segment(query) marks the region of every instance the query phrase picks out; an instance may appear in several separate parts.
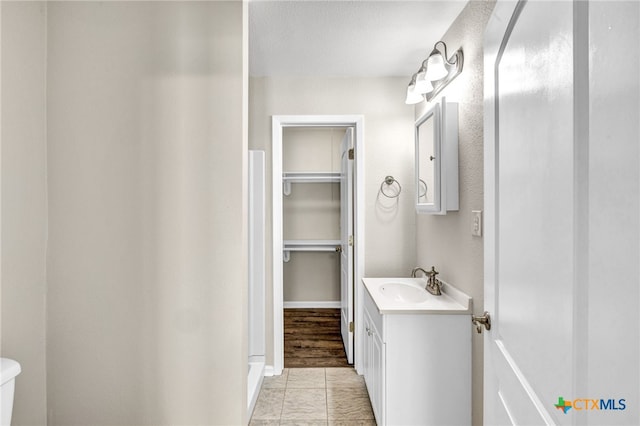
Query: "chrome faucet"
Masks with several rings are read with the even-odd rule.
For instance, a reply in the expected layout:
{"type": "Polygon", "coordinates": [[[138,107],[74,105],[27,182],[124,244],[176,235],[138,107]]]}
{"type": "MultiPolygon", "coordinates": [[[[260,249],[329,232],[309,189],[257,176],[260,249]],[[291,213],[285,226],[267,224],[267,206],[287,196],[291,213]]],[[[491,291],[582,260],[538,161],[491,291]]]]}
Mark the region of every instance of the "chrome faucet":
{"type": "Polygon", "coordinates": [[[417,267],[412,270],[412,277],[415,278],[418,271],[420,271],[427,276],[427,284],[425,288],[428,292],[434,295],[438,296],[442,294],[441,289],[442,285],[441,281],[435,277],[440,273],[436,271],[434,266],[432,266],[431,271],[427,272],[422,267],[417,267]]]}

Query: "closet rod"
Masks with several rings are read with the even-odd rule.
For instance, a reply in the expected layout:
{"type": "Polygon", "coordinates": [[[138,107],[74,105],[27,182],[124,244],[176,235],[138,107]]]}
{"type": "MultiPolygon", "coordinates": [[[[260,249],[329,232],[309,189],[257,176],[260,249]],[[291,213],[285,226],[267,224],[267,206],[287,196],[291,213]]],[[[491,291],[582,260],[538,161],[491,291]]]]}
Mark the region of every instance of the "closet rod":
{"type": "Polygon", "coordinates": [[[341,240],[285,240],[283,250],[283,261],[287,263],[290,259],[290,252],[294,251],[309,252],[334,252],[338,251],[338,247],[341,247],[341,240]]]}

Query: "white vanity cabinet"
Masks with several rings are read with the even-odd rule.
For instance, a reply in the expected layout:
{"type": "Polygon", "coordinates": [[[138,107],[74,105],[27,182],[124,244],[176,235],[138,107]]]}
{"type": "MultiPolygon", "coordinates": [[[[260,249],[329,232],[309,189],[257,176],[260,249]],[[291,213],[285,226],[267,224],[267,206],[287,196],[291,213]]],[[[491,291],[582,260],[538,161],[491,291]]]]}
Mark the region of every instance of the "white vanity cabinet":
{"type": "MultiPolygon", "coordinates": [[[[370,293],[378,291],[376,286],[365,284],[363,320],[364,342],[363,355],[364,377],[378,425],[421,425],[471,425],[471,341],[470,300],[466,307],[460,305],[458,310],[434,309],[417,310],[407,309],[387,309],[379,307],[370,293]]],[[[433,303],[443,305],[444,301],[439,301],[433,303]]]]}

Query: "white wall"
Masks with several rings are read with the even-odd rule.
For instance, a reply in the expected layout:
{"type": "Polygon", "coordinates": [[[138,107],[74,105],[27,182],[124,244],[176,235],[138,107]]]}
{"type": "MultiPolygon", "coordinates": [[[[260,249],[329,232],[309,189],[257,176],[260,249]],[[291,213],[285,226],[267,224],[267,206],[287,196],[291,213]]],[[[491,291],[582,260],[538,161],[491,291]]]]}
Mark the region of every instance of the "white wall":
{"type": "Polygon", "coordinates": [[[17,377],[13,418],[13,425],[37,425],[46,423],[46,361],[45,350],[46,328],[46,293],[45,266],[47,223],[46,188],[45,84],[46,4],[42,2],[2,2],[1,39],[2,119],[2,173],[2,230],[1,343],[1,356],[19,360],[23,372],[17,377]]]}
{"type": "MultiPolygon", "coordinates": [[[[267,176],[271,173],[271,115],[332,114],[363,114],[365,118],[365,222],[366,247],[365,274],[369,276],[408,276],[415,265],[413,185],[413,108],[404,105],[407,78],[363,78],[359,79],[319,77],[307,78],[276,78],[256,77],[250,79],[250,111],[249,142],[251,149],[264,149],[267,154],[267,176]],[[386,175],[392,175],[402,183],[403,191],[397,206],[377,198],[380,185],[386,175]]],[[[267,364],[273,364],[273,311],[267,309],[267,364]]],[[[273,306],[272,300],[273,288],[270,279],[267,285],[267,307],[273,306]]],[[[267,277],[272,277],[271,254],[268,250],[267,257],[267,277]]],[[[267,204],[267,223],[271,222],[271,205],[267,204]]],[[[271,242],[271,230],[267,229],[267,240],[271,242]]],[[[268,188],[267,201],[272,197],[268,188]]]]}
{"type": "MultiPolygon", "coordinates": [[[[441,92],[449,101],[459,103],[459,212],[448,212],[446,216],[416,215],[416,229],[417,263],[424,267],[435,266],[440,273],[439,277],[472,296],[475,314],[483,314],[483,239],[471,235],[472,216],[471,210],[483,210],[483,51],[482,47],[484,30],[495,3],[491,1],[472,1],[467,5],[442,38],[451,53],[462,46],[464,57],[464,67],[462,73],[441,92]]],[[[474,425],[482,424],[483,353],[482,336],[474,332],[473,343],[472,413],[474,425]]],[[[416,106],[416,117],[420,116],[432,103],[422,103],[416,106]]]]}
{"type": "Polygon", "coordinates": [[[246,143],[243,139],[243,4],[238,2],[50,2],[48,22],[48,172],[49,179],[48,340],[47,344],[49,421],[53,424],[241,424],[246,410],[247,351],[246,346],[246,143]]]}
{"type": "Polygon", "coordinates": [[[283,132],[283,172],[341,172],[341,147],[345,132],[345,128],[308,128],[284,127],[283,132]]]}

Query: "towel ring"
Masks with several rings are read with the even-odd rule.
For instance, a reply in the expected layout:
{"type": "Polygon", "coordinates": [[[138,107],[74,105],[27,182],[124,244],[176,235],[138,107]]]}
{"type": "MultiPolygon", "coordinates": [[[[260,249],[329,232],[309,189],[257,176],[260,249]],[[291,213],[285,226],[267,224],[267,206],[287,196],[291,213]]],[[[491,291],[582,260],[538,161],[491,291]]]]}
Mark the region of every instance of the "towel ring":
{"type": "Polygon", "coordinates": [[[396,180],[395,180],[393,176],[386,176],[383,182],[381,183],[380,188],[380,192],[385,196],[388,198],[397,198],[400,194],[402,189],[400,183],[396,180]],[[385,185],[387,186],[391,186],[395,183],[397,186],[397,192],[394,194],[389,194],[385,192],[385,185]]]}
{"type": "Polygon", "coordinates": [[[426,199],[428,188],[427,184],[423,179],[419,179],[419,194],[418,198],[421,199],[419,198],[425,197],[426,199]],[[424,191],[422,191],[422,187],[424,187],[424,191]]]}

